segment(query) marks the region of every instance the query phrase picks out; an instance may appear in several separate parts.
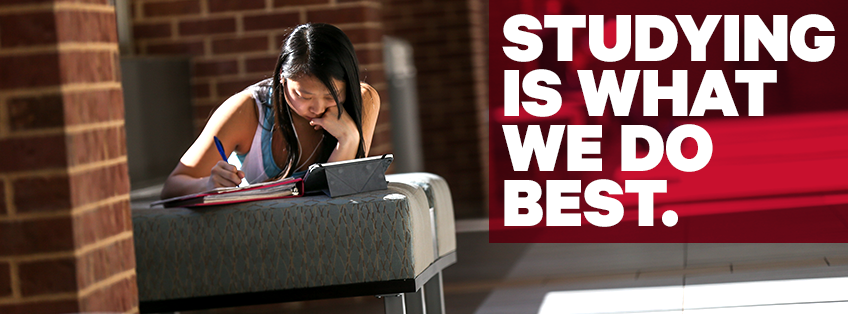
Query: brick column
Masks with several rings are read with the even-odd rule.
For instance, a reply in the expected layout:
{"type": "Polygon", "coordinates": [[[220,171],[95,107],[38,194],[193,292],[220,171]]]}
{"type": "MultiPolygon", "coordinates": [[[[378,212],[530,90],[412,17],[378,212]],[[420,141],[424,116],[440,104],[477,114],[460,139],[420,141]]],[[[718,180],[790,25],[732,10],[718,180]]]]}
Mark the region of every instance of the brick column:
{"type": "Polygon", "coordinates": [[[120,80],[114,9],[106,0],[82,1],[39,1],[7,0],[0,2],[0,313],[133,312],[138,312],[125,140],[123,102],[120,80]]]}
{"type": "Polygon", "coordinates": [[[409,1],[404,0],[382,0],[385,31],[387,35],[405,39],[412,45],[417,75],[420,117],[424,155],[424,170],[443,176],[451,186],[456,218],[484,217],[487,213],[485,204],[488,138],[487,123],[488,89],[486,75],[487,58],[485,24],[486,2],[478,0],[455,1],[449,0],[409,1]]]}
{"type": "MultiPolygon", "coordinates": [[[[472,75],[474,82],[476,118],[477,126],[477,139],[479,147],[479,161],[481,165],[482,179],[482,185],[487,185],[489,181],[489,109],[489,103],[488,40],[488,0],[467,0],[469,8],[469,17],[471,44],[471,58],[473,66],[472,75]]],[[[469,213],[472,215],[487,216],[489,189],[483,187],[483,212],[469,213]]]]}

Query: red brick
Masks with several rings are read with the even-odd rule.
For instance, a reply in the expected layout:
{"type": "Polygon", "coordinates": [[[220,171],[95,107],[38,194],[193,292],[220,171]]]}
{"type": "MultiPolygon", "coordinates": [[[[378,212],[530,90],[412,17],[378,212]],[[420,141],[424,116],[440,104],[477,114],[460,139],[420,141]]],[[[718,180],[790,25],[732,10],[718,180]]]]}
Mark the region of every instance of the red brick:
{"type": "Polygon", "coordinates": [[[133,241],[131,238],[122,240],[87,253],[79,257],[77,261],[77,280],[79,289],[84,289],[95,283],[99,282],[119,273],[135,268],[135,258],[133,248],[133,241]]]}
{"type": "Polygon", "coordinates": [[[56,168],[61,168],[67,165],[65,138],[61,135],[56,135],[52,136],[47,136],[20,138],[11,138],[0,140],[0,152],[4,152],[0,158],[0,172],[23,171],[56,168]]]}
{"type": "Polygon", "coordinates": [[[241,91],[247,87],[261,80],[261,79],[252,79],[245,79],[233,81],[223,82],[218,82],[217,87],[218,97],[228,97],[237,93],[241,91]]]}
{"type": "Polygon", "coordinates": [[[361,65],[380,63],[384,62],[383,61],[382,52],[382,47],[375,47],[377,48],[361,49],[357,49],[356,52],[359,63],[361,65]]]}
{"type": "Polygon", "coordinates": [[[312,10],[307,11],[307,21],[314,23],[320,22],[324,23],[337,24],[353,23],[372,22],[380,21],[379,10],[371,7],[361,6],[345,8],[343,8],[312,10]]]}
{"type": "Polygon", "coordinates": [[[28,4],[33,4],[54,3],[77,3],[100,4],[107,4],[109,0],[0,0],[0,5],[8,5],[25,3],[28,4]]]}
{"type": "Polygon", "coordinates": [[[178,55],[200,55],[204,54],[204,44],[200,41],[190,41],[188,42],[158,44],[148,44],[146,51],[147,53],[153,55],[157,54],[178,55]]]}
{"type": "Polygon", "coordinates": [[[238,64],[236,60],[225,60],[221,61],[198,61],[194,63],[193,70],[195,77],[216,76],[234,74],[238,74],[238,64]]]}
{"type": "Polygon", "coordinates": [[[51,53],[17,56],[0,56],[0,90],[5,90],[34,87],[57,86],[60,82],[59,59],[56,52],[51,53]],[[38,67],[33,67],[32,64],[38,64],[38,67]]]}
{"type": "Polygon", "coordinates": [[[323,4],[327,4],[331,2],[328,0],[275,0],[274,2],[274,6],[277,7],[282,7],[293,6],[304,5],[323,4]]]}
{"type": "Polygon", "coordinates": [[[210,97],[211,93],[209,83],[195,83],[192,87],[193,93],[193,97],[196,99],[200,99],[210,97]]]}
{"type": "Polygon", "coordinates": [[[288,34],[287,32],[286,34],[282,34],[275,36],[274,41],[277,45],[276,44],[276,48],[282,48],[282,46],[288,34]]]}
{"type": "Polygon", "coordinates": [[[457,35],[444,38],[426,38],[420,37],[418,41],[413,41],[413,45],[445,47],[444,49],[440,49],[437,56],[442,57],[468,58],[471,54],[471,47],[462,43],[471,41],[470,37],[462,34],[457,34],[457,35]]]}
{"type": "Polygon", "coordinates": [[[230,39],[215,40],[212,44],[212,51],[216,54],[235,53],[239,52],[262,51],[266,51],[268,48],[268,41],[267,37],[264,36],[260,37],[249,37],[230,39]]]}
{"type": "Polygon", "coordinates": [[[65,124],[69,126],[73,125],[122,120],[124,119],[123,92],[119,89],[111,89],[109,90],[103,90],[76,92],[69,92],[64,95],[64,106],[65,124]]]}
{"type": "MultiPolygon", "coordinates": [[[[443,27],[452,26],[445,23],[451,21],[468,21],[467,15],[467,3],[463,2],[442,1],[438,2],[430,1],[418,1],[409,5],[400,6],[394,10],[386,10],[391,13],[386,16],[395,20],[395,27],[402,27],[414,24],[416,20],[422,20],[434,22],[434,24],[443,27]]],[[[453,30],[456,28],[447,28],[444,30],[453,30]]]]}
{"type": "MultiPolygon", "coordinates": [[[[438,29],[431,25],[422,23],[414,24],[406,26],[394,25],[394,28],[391,29],[387,28],[385,33],[388,35],[399,37],[407,40],[412,41],[419,37],[432,37],[431,33],[432,34],[438,34],[438,29]]],[[[400,20],[409,19],[413,22],[415,19],[410,16],[408,17],[403,17],[395,18],[400,20]]]]}
{"type": "Polygon", "coordinates": [[[56,13],[56,25],[59,38],[59,42],[94,42],[117,43],[117,30],[115,13],[109,12],[71,11],[60,11],[56,13]]]}
{"type": "Polygon", "coordinates": [[[194,106],[194,118],[200,120],[208,120],[208,119],[217,107],[216,105],[198,105],[194,106]]]}
{"type": "Polygon", "coordinates": [[[63,259],[29,262],[23,262],[18,265],[19,274],[21,289],[21,293],[23,297],[54,293],[73,292],[77,290],[76,267],[76,262],[74,258],[65,258],[63,259]]]}
{"type": "Polygon", "coordinates": [[[11,131],[27,130],[60,127],[64,126],[63,99],[58,93],[53,95],[44,95],[33,97],[13,98],[7,101],[9,121],[10,119],[9,127],[11,131]]]}
{"type": "Polygon", "coordinates": [[[181,21],[178,26],[179,26],[179,35],[193,35],[210,34],[233,33],[236,31],[236,24],[234,18],[221,18],[217,19],[208,19],[193,21],[181,21]]]}
{"type": "Polygon", "coordinates": [[[132,230],[132,225],[129,201],[123,201],[115,203],[101,206],[91,211],[75,216],[73,221],[74,227],[74,235],[76,246],[79,247],[119,234],[125,231],[132,230]]]}
{"type": "Polygon", "coordinates": [[[353,44],[370,43],[382,43],[382,33],[383,33],[380,29],[372,28],[357,28],[353,29],[342,29],[349,38],[353,44]]]}
{"type": "Polygon", "coordinates": [[[68,211],[72,206],[71,201],[71,189],[68,177],[64,176],[40,177],[23,178],[14,181],[14,203],[18,213],[68,211]]]}
{"type": "Polygon", "coordinates": [[[12,296],[11,279],[11,271],[9,263],[4,262],[0,262],[0,298],[7,296],[12,296]]]}
{"type": "Polygon", "coordinates": [[[377,125],[389,125],[391,122],[391,117],[392,116],[388,115],[381,114],[378,116],[377,125]]]}
{"type": "MultiPolygon", "coordinates": [[[[368,83],[374,85],[386,82],[385,73],[382,69],[374,70],[365,69],[361,69],[360,74],[360,80],[368,83]]],[[[388,97],[381,93],[384,96],[383,99],[388,99],[388,97]]]]}
{"type": "Polygon", "coordinates": [[[92,170],[73,175],[70,179],[72,189],[72,204],[78,206],[102,200],[111,197],[122,195],[129,193],[129,180],[127,164],[124,162],[116,165],[92,170]]]}
{"type": "Polygon", "coordinates": [[[157,23],[155,24],[137,24],[133,25],[133,37],[137,39],[158,38],[171,36],[171,25],[168,23],[157,23]]]}
{"type": "Polygon", "coordinates": [[[62,301],[41,301],[29,303],[25,303],[0,305],[0,313],[9,314],[43,314],[66,313],[74,313],[79,311],[78,300],[64,300],[62,301]]]}
{"type": "Polygon", "coordinates": [[[198,120],[194,121],[194,135],[195,137],[199,136],[204,128],[205,124],[208,120],[209,119],[204,119],[206,120],[198,120]]]}
{"type": "Polygon", "coordinates": [[[228,12],[249,10],[264,9],[265,7],[265,0],[242,0],[238,1],[226,0],[208,0],[208,5],[210,12],[228,12]]]}
{"type": "Polygon", "coordinates": [[[111,128],[95,130],[67,135],[67,146],[68,165],[72,166],[113,159],[126,155],[126,138],[123,125],[111,128]]]}
{"type": "Polygon", "coordinates": [[[392,135],[391,137],[391,132],[387,130],[383,130],[385,131],[375,133],[371,145],[372,147],[386,143],[391,143],[392,135]]]}
{"type": "Polygon", "coordinates": [[[280,13],[244,16],[243,20],[244,30],[248,31],[259,30],[264,30],[283,29],[297,26],[300,22],[300,14],[296,12],[290,12],[288,13],[280,13]]]}
{"type": "Polygon", "coordinates": [[[113,52],[112,55],[112,60],[114,65],[114,70],[115,80],[121,83],[122,79],[121,73],[122,74],[120,65],[121,61],[121,56],[120,52],[113,52]]]}
{"type": "MultiPolygon", "coordinates": [[[[109,4],[111,0],[55,0],[55,2],[63,2],[78,3],[97,4],[109,4]]],[[[40,1],[41,0],[37,0],[36,2],[40,1]]]]}
{"type": "Polygon", "coordinates": [[[97,290],[85,297],[81,298],[80,303],[80,311],[85,312],[127,312],[138,305],[138,292],[137,288],[136,277],[132,277],[122,280],[111,285],[97,290]]]}
{"type": "Polygon", "coordinates": [[[59,58],[61,69],[62,83],[84,83],[113,82],[117,81],[116,68],[113,64],[113,55],[108,52],[65,52],[60,54],[59,58]]]}
{"type": "Polygon", "coordinates": [[[28,46],[52,44],[57,42],[56,26],[55,15],[51,12],[37,12],[35,13],[9,14],[5,14],[0,17],[0,27],[3,31],[3,35],[0,39],[0,46],[6,48],[13,47],[28,46]]]}
{"type": "Polygon", "coordinates": [[[4,215],[7,213],[6,204],[5,183],[5,181],[0,180],[0,215],[4,215]]]}
{"type": "Polygon", "coordinates": [[[275,55],[273,56],[261,57],[246,59],[245,64],[246,72],[251,73],[269,73],[273,72],[277,61],[279,57],[275,55]]]}
{"type": "Polygon", "coordinates": [[[55,1],[53,0],[3,0],[2,3],[4,5],[25,4],[46,3],[50,2],[51,3],[55,1]]]}
{"type": "Polygon", "coordinates": [[[74,246],[72,234],[72,223],[70,217],[57,217],[57,218],[17,221],[6,221],[0,222],[0,238],[4,239],[0,243],[0,256],[18,255],[51,252],[72,250],[74,246]]]}
{"type": "Polygon", "coordinates": [[[171,16],[195,14],[200,13],[200,2],[197,0],[184,0],[180,1],[154,2],[148,2],[143,4],[143,13],[145,17],[164,16],[171,16]]]}

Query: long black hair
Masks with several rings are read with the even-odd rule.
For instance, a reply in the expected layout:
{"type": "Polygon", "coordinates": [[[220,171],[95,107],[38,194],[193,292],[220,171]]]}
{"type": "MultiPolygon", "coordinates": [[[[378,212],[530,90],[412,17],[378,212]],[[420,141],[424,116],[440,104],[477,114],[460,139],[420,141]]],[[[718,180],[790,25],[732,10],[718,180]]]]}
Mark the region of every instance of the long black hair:
{"type": "MultiPolygon", "coordinates": [[[[327,87],[339,108],[339,119],[343,111],[347,111],[354,122],[360,135],[356,158],[365,157],[364,142],[362,132],[362,100],[358,61],[351,41],[341,30],[332,25],[320,23],[307,23],[294,28],[285,39],[271,80],[272,84],[271,102],[276,118],[276,124],[281,130],[286,143],[287,163],[280,176],[294,170],[299,162],[300,150],[292,122],[292,113],[284,95],[283,79],[295,79],[304,75],[315,77],[327,87]],[[344,103],[339,103],[339,96],[332,79],[343,81],[346,85],[344,103]]],[[[318,161],[325,162],[336,146],[337,140],[324,130],[324,139],[318,161]]]]}

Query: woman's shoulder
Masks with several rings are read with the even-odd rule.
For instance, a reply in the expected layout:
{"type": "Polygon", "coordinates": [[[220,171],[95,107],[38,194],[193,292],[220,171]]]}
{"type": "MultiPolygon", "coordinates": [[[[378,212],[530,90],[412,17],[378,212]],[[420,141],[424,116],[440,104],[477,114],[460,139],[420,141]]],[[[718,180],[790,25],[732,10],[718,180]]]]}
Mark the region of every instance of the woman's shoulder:
{"type": "Polygon", "coordinates": [[[249,91],[255,101],[256,100],[261,103],[270,105],[271,96],[272,88],[272,80],[269,78],[258,82],[246,88],[245,91],[249,91]]]}
{"type": "Polygon", "coordinates": [[[217,108],[207,123],[207,127],[213,130],[217,129],[216,133],[220,137],[224,137],[235,143],[239,152],[244,147],[251,144],[258,122],[258,112],[253,93],[247,89],[231,96],[217,108]]]}
{"type": "MultiPolygon", "coordinates": [[[[265,79],[247,87],[243,90],[233,95],[229,98],[220,106],[218,110],[224,110],[224,112],[228,112],[239,121],[245,121],[258,122],[260,116],[258,107],[264,105],[270,107],[272,95],[271,96],[272,84],[270,79],[265,79]]],[[[254,125],[256,123],[249,123],[254,125]]]]}
{"type": "Polygon", "coordinates": [[[363,106],[363,112],[372,112],[379,111],[380,105],[380,98],[379,94],[374,87],[367,83],[360,82],[362,98],[363,106]]]}
{"type": "Polygon", "coordinates": [[[375,88],[369,84],[365,82],[360,82],[361,91],[363,96],[369,95],[368,96],[374,95],[378,95],[378,94],[375,88]]]}
{"type": "Polygon", "coordinates": [[[247,89],[231,96],[220,105],[216,110],[216,115],[219,111],[223,114],[237,119],[255,117],[257,114],[255,93],[247,89]]]}

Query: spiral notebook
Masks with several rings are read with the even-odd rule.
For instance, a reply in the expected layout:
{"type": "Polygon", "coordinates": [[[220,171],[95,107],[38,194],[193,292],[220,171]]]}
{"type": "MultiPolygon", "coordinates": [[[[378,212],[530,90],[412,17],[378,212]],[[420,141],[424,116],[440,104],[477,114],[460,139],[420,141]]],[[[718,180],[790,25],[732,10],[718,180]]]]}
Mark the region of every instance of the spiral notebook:
{"type": "Polygon", "coordinates": [[[262,183],[243,187],[219,188],[209,191],[166,199],[151,203],[151,206],[162,205],[167,208],[170,207],[188,207],[218,205],[230,204],[243,202],[275,199],[301,196],[303,189],[303,182],[302,178],[287,178],[282,180],[262,183]]]}
{"type": "Polygon", "coordinates": [[[319,163],[311,165],[308,170],[283,179],[240,187],[220,188],[195,194],[171,198],[151,203],[151,207],[159,205],[166,207],[192,207],[229,204],[253,201],[298,197],[308,194],[323,193],[331,197],[338,197],[363,192],[386,189],[385,173],[394,158],[390,153],[385,155],[330,163],[319,163]]]}

